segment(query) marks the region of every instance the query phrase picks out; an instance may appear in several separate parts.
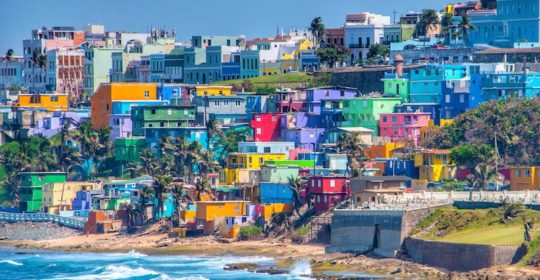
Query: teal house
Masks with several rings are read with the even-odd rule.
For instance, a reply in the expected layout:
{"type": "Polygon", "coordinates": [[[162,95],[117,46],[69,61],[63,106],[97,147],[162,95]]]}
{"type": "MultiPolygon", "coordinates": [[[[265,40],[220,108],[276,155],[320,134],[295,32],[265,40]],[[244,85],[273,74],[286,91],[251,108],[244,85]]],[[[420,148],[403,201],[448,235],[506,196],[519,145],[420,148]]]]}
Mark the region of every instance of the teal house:
{"type": "Polygon", "coordinates": [[[161,106],[152,106],[136,107],[132,109],[131,113],[132,127],[133,127],[132,132],[134,136],[145,136],[145,128],[168,128],[191,127],[195,126],[195,106],[167,105],[161,106]]]}

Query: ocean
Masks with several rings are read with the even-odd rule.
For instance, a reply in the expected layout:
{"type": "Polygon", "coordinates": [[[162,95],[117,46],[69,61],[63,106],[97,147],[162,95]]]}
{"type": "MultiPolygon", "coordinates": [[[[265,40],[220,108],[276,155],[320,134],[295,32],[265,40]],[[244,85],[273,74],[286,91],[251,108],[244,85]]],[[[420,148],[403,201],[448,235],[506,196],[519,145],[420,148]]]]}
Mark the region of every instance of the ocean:
{"type": "Polygon", "coordinates": [[[280,275],[272,275],[239,271],[230,271],[224,270],[225,264],[236,263],[256,263],[269,266],[276,262],[273,258],[257,257],[217,256],[209,257],[166,255],[147,255],[134,251],[123,253],[91,253],[12,249],[0,248],[0,279],[16,280],[21,279],[44,279],[95,280],[120,279],[139,280],[162,279],[273,279],[308,279],[311,274],[311,269],[307,261],[299,261],[288,274],[280,275]]]}

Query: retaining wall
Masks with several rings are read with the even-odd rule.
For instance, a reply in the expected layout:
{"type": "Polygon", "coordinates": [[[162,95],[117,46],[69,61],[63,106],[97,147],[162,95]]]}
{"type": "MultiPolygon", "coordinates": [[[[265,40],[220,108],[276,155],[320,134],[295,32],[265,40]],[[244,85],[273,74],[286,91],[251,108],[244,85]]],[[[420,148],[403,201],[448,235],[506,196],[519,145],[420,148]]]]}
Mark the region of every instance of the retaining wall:
{"type": "Polygon", "coordinates": [[[488,245],[468,244],[452,243],[432,241],[410,238],[406,238],[404,243],[407,253],[411,259],[417,262],[431,266],[439,267],[453,271],[471,271],[498,265],[507,265],[515,263],[525,255],[526,251],[525,247],[517,246],[500,246],[488,245]]]}

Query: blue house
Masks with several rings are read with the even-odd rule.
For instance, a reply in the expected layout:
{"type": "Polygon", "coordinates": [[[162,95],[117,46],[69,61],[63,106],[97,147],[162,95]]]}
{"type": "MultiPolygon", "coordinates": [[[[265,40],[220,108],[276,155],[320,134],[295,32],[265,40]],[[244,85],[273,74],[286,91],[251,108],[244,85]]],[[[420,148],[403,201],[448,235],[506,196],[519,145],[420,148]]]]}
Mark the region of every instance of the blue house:
{"type": "Polygon", "coordinates": [[[385,163],[384,176],[406,176],[415,179],[419,178],[419,171],[418,167],[415,167],[414,160],[397,159],[393,158],[394,159],[377,159],[377,161],[384,161],[385,163]]]}
{"type": "Polygon", "coordinates": [[[154,149],[158,148],[160,143],[161,139],[168,137],[175,138],[180,136],[184,136],[188,142],[197,142],[201,145],[203,149],[207,149],[207,132],[205,127],[179,127],[167,128],[156,127],[154,128],[145,128],[145,135],[146,143],[148,147],[154,149]]]}
{"type": "Polygon", "coordinates": [[[526,70],[525,72],[485,74],[482,79],[483,90],[482,95],[484,100],[504,99],[509,96],[514,96],[520,98],[532,98],[540,96],[540,73],[536,72],[530,72],[526,70]]]}
{"type": "Polygon", "coordinates": [[[426,67],[422,68],[415,69],[410,72],[410,88],[409,93],[410,99],[410,103],[431,103],[440,104],[441,101],[442,83],[444,76],[444,71],[436,65],[427,65],[426,67]]]}
{"type": "Polygon", "coordinates": [[[261,203],[282,203],[291,204],[293,201],[293,193],[289,186],[289,183],[282,183],[264,182],[260,182],[259,187],[259,199],[261,203]]]}
{"type": "Polygon", "coordinates": [[[170,103],[171,99],[179,99],[183,97],[183,94],[187,92],[188,90],[186,87],[180,84],[160,84],[157,88],[157,92],[160,100],[167,101],[170,103]]]}
{"type": "Polygon", "coordinates": [[[299,55],[300,65],[302,71],[307,72],[313,72],[319,69],[320,69],[320,61],[318,56],[314,50],[308,50],[304,51],[301,51],[299,55]]]}
{"type": "Polygon", "coordinates": [[[468,43],[471,47],[476,44],[485,44],[511,48],[517,42],[540,42],[540,33],[538,17],[540,12],[538,0],[524,0],[514,1],[496,1],[496,9],[492,10],[486,10],[470,11],[468,14],[471,22],[476,28],[468,32],[468,43]]]}

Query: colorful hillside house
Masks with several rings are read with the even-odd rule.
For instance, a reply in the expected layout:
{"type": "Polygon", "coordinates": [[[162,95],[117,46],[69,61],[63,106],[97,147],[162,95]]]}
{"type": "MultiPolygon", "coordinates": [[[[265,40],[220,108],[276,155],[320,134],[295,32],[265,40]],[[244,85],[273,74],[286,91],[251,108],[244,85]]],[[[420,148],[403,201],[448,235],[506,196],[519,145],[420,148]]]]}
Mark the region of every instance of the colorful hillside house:
{"type": "Polygon", "coordinates": [[[20,182],[20,198],[19,207],[20,211],[31,211],[29,212],[41,211],[42,207],[42,202],[43,186],[46,184],[57,183],[65,183],[67,180],[67,174],[63,172],[22,172],[18,174],[20,182]]]}
{"type": "Polygon", "coordinates": [[[350,189],[348,183],[348,178],[344,176],[313,176],[308,179],[309,194],[313,196],[316,211],[320,213],[329,210],[333,206],[346,199],[350,194],[350,189]]]}

